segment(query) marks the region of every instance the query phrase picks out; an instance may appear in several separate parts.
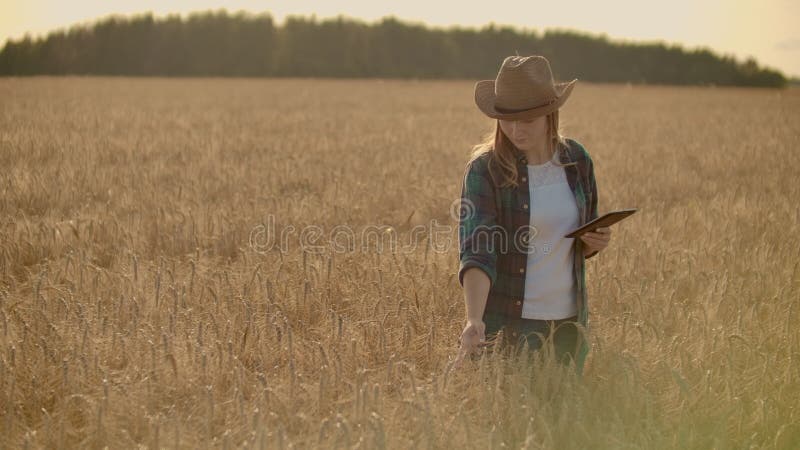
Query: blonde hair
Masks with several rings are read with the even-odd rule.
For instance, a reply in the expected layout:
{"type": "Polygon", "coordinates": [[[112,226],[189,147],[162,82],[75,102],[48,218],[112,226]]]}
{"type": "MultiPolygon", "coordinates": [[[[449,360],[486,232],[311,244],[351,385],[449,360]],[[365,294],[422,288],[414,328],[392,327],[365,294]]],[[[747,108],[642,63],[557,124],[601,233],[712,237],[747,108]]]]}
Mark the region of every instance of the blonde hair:
{"type": "MultiPolygon", "coordinates": [[[[488,132],[480,143],[474,146],[470,159],[471,161],[485,153],[489,153],[488,166],[490,173],[496,186],[503,187],[512,186],[518,188],[519,184],[516,167],[516,162],[512,149],[513,144],[503,132],[498,118],[495,122],[494,130],[488,132]]],[[[556,149],[553,159],[554,164],[564,167],[578,164],[576,162],[562,164],[558,156],[560,152],[566,151],[568,145],[565,137],[560,133],[559,118],[559,109],[547,115],[548,126],[547,130],[548,138],[556,149]]]]}

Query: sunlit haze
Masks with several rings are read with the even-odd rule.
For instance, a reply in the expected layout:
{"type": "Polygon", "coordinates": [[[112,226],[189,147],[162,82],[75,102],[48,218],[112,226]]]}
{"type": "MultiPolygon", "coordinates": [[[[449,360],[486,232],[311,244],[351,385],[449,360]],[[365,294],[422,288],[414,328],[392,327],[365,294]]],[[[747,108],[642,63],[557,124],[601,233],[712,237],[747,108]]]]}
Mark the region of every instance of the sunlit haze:
{"type": "Polygon", "coordinates": [[[490,23],[540,30],[560,28],[605,34],[613,40],[658,41],[682,45],[686,48],[707,47],[719,54],[729,54],[741,60],[752,55],[760,65],[780,70],[787,76],[800,76],[800,34],[796,26],[800,13],[800,2],[792,0],[679,0],[652,2],[637,0],[576,0],[568,3],[513,0],[505,2],[439,2],[408,0],[402,2],[298,0],[289,2],[249,1],[174,0],[169,2],[150,0],[122,0],[110,1],[74,0],[69,2],[45,0],[12,1],[0,0],[0,42],[30,34],[36,36],[77,23],[85,23],[114,13],[128,15],[151,11],[157,18],[172,13],[186,14],[193,11],[224,8],[231,12],[244,10],[256,13],[269,12],[279,24],[289,14],[309,16],[314,13],[318,19],[342,15],[371,22],[391,14],[403,21],[423,22],[431,26],[448,26],[455,25],[479,27],[490,23]],[[503,7],[491,9],[495,4],[503,7]]]}

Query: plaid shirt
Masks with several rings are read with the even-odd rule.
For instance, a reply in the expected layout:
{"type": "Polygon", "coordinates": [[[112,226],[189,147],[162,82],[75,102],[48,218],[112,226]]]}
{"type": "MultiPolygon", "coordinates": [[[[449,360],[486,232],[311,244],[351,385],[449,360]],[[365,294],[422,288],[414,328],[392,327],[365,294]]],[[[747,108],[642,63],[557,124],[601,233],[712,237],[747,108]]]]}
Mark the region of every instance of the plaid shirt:
{"type": "MultiPolygon", "coordinates": [[[[459,225],[460,266],[458,277],[462,288],[464,271],[471,267],[479,267],[489,276],[491,283],[484,314],[494,313],[507,318],[521,318],[527,266],[527,232],[530,228],[530,194],[527,177],[527,160],[523,151],[512,147],[517,161],[517,169],[520,183],[518,187],[495,188],[487,164],[489,153],[482,154],[467,164],[464,173],[461,195],[461,214],[459,225]]],[[[564,163],[577,162],[564,168],[569,186],[575,197],[581,226],[597,217],[597,191],[592,161],[590,155],[578,141],[568,138],[566,152],[559,152],[560,161],[564,163]]],[[[585,269],[584,259],[593,257],[597,251],[583,257],[583,241],[576,237],[573,241],[573,273],[577,291],[578,322],[588,330],[588,316],[585,269]]],[[[578,359],[581,367],[588,351],[588,345],[584,345],[578,359]]]]}

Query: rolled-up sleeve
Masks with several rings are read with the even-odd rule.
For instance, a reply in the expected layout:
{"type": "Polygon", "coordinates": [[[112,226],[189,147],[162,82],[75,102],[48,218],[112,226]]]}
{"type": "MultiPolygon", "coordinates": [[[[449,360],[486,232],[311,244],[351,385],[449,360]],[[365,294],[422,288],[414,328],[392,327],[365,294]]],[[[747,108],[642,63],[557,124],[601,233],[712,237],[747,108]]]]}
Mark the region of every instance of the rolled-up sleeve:
{"type": "Polygon", "coordinates": [[[463,277],[466,270],[472,267],[478,267],[486,273],[490,280],[490,286],[494,286],[497,278],[496,264],[497,260],[496,249],[497,237],[502,235],[502,229],[497,222],[497,207],[495,199],[495,190],[485,166],[482,161],[472,160],[465,169],[461,192],[461,201],[459,215],[459,239],[460,257],[459,282],[463,288],[463,277]]]}

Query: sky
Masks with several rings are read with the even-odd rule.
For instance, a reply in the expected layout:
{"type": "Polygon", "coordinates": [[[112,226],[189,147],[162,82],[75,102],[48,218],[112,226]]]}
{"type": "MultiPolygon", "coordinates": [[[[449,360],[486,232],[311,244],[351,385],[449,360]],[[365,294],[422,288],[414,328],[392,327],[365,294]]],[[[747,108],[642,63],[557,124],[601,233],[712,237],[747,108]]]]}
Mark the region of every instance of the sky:
{"type": "Polygon", "coordinates": [[[257,13],[269,12],[279,25],[287,15],[315,16],[320,19],[342,15],[371,23],[391,14],[400,20],[424,23],[433,27],[481,27],[490,23],[540,31],[548,29],[570,29],[605,35],[613,41],[662,42],[681,45],[687,49],[705,47],[721,55],[729,55],[741,60],[753,56],[760,65],[779,70],[789,77],[800,77],[800,14],[800,0],[581,0],[563,1],[517,0],[476,2],[468,0],[400,0],[390,1],[368,0],[294,0],[272,1],[235,0],[225,1],[203,0],[17,0],[0,0],[0,47],[9,38],[19,39],[27,33],[34,37],[44,35],[49,31],[79,23],[87,23],[111,14],[131,15],[151,11],[155,17],[163,17],[170,13],[185,15],[189,12],[224,8],[232,13],[241,10],[257,13]]]}

